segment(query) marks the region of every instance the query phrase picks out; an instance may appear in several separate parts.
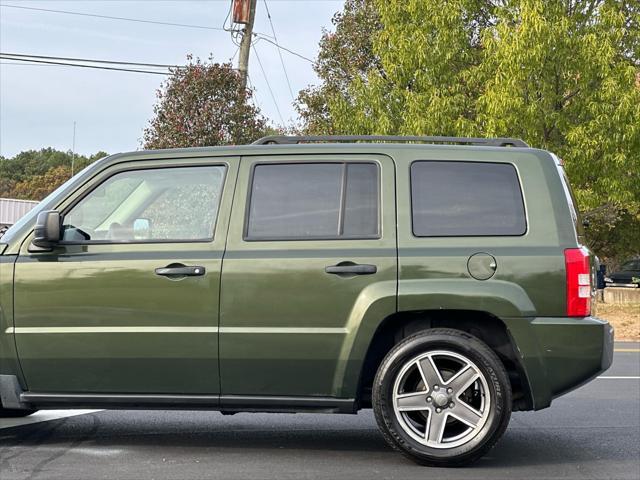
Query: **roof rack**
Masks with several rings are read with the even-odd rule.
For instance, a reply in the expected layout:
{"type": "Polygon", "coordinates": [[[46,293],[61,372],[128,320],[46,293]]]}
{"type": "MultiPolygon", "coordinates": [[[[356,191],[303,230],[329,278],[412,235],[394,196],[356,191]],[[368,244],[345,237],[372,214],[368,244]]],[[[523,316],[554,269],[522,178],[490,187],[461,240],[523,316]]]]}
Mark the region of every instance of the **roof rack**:
{"type": "Polygon", "coordinates": [[[463,137],[431,136],[397,136],[375,135],[314,135],[296,136],[275,135],[271,136],[266,136],[254,142],[253,145],[313,143],[318,142],[348,143],[351,142],[410,142],[433,143],[443,143],[506,147],[530,147],[523,140],[514,138],[485,138],[463,137]]]}

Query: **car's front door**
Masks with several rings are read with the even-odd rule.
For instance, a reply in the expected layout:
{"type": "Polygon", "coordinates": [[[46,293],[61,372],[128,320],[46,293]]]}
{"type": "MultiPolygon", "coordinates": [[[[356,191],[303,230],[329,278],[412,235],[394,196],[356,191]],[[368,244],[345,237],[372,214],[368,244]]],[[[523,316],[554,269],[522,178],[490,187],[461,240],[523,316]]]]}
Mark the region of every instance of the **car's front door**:
{"type": "Polygon", "coordinates": [[[219,281],[233,191],[239,160],[226,158],[222,161],[211,160],[139,161],[120,164],[103,171],[79,192],[58,207],[63,215],[63,241],[50,252],[31,251],[29,238],[23,245],[15,266],[15,337],[21,365],[30,392],[66,393],[215,394],[219,392],[218,345],[219,281]]]}
{"type": "MultiPolygon", "coordinates": [[[[377,313],[383,318],[395,311],[397,268],[396,246],[395,177],[393,160],[385,155],[291,155],[242,158],[222,274],[220,344],[221,390],[223,407],[227,396],[315,396],[336,397],[354,394],[342,390],[345,371],[351,367],[350,348],[358,331],[360,320],[380,289],[388,288],[388,300],[379,304],[377,313]]],[[[230,406],[238,398],[229,398],[230,406]]]]}

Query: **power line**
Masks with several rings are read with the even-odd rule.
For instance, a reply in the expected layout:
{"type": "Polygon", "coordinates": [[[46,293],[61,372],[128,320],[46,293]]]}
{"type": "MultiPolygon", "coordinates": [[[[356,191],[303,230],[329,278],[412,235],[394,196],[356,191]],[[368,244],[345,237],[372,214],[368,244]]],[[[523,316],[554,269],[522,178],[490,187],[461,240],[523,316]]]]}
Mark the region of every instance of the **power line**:
{"type": "Polygon", "coordinates": [[[49,61],[32,59],[25,59],[9,56],[4,56],[0,53],[0,59],[9,60],[19,62],[29,62],[27,64],[36,64],[55,65],[72,67],[96,69],[104,70],[119,71],[135,73],[142,73],[149,74],[162,75],[166,76],[171,74],[167,72],[152,71],[144,70],[102,66],[77,64],[73,63],[49,61]]]}
{"type": "MultiPolygon", "coordinates": [[[[131,22],[151,24],[167,26],[220,31],[229,31],[224,27],[216,27],[201,25],[159,21],[135,18],[112,16],[82,12],[63,10],[50,9],[44,8],[23,6],[7,4],[0,4],[0,7],[19,9],[52,13],[89,17],[111,20],[126,21],[131,22]]],[[[271,37],[267,34],[261,33],[261,35],[271,37]]]]}
{"type": "Polygon", "coordinates": [[[223,28],[200,25],[176,23],[172,22],[157,21],[141,19],[122,17],[112,16],[71,11],[22,6],[6,4],[0,4],[0,7],[19,9],[26,10],[54,13],[96,18],[123,21],[170,26],[186,28],[190,28],[221,31],[225,31],[223,28]]]}
{"type": "Polygon", "coordinates": [[[234,64],[233,63],[234,61],[236,56],[238,55],[240,48],[239,50],[239,46],[235,51],[233,55],[230,60],[230,63],[234,64]]]}
{"type": "MultiPolygon", "coordinates": [[[[87,17],[91,17],[112,20],[125,21],[150,24],[188,28],[202,29],[220,31],[228,31],[221,27],[215,27],[200,25],[176,23],[132,18],[111,16],[64,10],[58,10],[6,4],[0,4],[0,7],[26,10],[47,12],[87,17]]],[[[271,39],[271,35],[259,32],[253,32],[256,37],[274,45],[278,48],[307,61],[313,64],[313,60],[289,49],[283,46],[271,39]]]]}
{"type": "MultiPolygon", "coordinates": [[[[291,97],[292,101],[296,100],[294,99],[293,91],[285,65],[282,54],[282,50],[278,48],[278,52],[280,60],[286,80],[291,97]]],[[[277,36],[275,30],[270,12],[268,6],[267,0],[264,0],[264,3],[273,36],[276,43],[278,42],[277,36]]]]}
{"type": "Polygon", "coordinates": [[[96,59],[51,56],[27,54],[16,53],[0,52],[0,55],[4,56],[28,58],[43,60],[57,60],[79,62],[83,62],[103,64],[128,65],[139,66],[163,68],[180,68],[180,65],[163,64],[147,63],[123,61],[96,59]]]}
{"type": "Polygon", "coordinates": [[[315,62],[311,59],[288,48],[283,46],[260,33],[253,33],[259,40],[263,40],[277,47],[278,48],[309,62],[314,63],[315,62]]]}
{"type": "Polygon", "coordinates": [[[263,66],[259,56],[257,50],[254,45],[253,50],[261,70],[264,78],[267,84],[268,89],[275,106],[282,125],[286,124],[284,121],[274,94],[263,66]]]}
{"type": "Polygon", "coordinates": [[[254,86],[252,81],[251,80],[249,73],[247,73],[247,78],[249,86],[252,91],[252,100],[255,106],[260,110],[262,110],[262,108],[256,94],[257,93],[254,86]]]}

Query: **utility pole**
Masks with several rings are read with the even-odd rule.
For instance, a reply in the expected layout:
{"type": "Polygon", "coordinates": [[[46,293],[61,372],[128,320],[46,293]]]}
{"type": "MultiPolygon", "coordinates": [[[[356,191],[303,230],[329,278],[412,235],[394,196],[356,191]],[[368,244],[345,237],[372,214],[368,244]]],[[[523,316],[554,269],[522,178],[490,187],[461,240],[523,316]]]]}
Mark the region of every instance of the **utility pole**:
{"type": "Polygon", "coordinates": [[[73,131],[72,152],[71,173],[72,178],[74,175],[75,153],[76,133],[76,121],[74,121],[73,124],[73,131]]]}
{"type": "Polygon", "coordinates": [[[249,58],[252,40],[257,0],[234,0],[234,5],[238,5],[241,9],[243,6],[246,13],[247,4],[248,2],[248,16],[244,16],[239,23],[244,23],[245,27],[242,31],[242,38],[239,51],[238,69],[240,73],[242,90],[246,89],[247,83],[249,58]]]}

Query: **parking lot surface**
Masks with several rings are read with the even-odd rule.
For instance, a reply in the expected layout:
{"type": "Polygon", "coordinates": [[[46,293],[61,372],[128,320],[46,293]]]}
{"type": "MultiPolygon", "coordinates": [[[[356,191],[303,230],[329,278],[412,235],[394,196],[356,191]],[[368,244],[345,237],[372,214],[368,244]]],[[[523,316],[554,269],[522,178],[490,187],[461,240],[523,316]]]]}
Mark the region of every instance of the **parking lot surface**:
{"type": "Polygon", "coordinates": [[[278,414],[241,414],[225,416],[215,412],[155,411],[72,411],[40,412],[31,418],[16,420],[0,419],[0,480],[25,479],[223,479],[340,479],[511,479],[640,479],[640,343],[618,343],[612,368],[587,385],[555,401],[551,408],[537,412],[518,412],[513,414],[510,426],[503,438],[488,455],[472,467],[457,469],[438,469],[417,466],[389,448],[378,432],[372,412],[368,410],[355,415],[278,414]]]}

